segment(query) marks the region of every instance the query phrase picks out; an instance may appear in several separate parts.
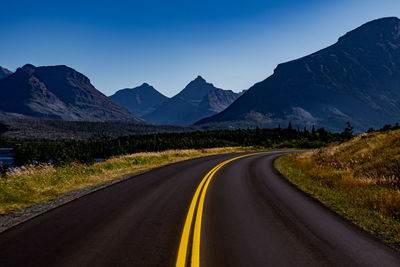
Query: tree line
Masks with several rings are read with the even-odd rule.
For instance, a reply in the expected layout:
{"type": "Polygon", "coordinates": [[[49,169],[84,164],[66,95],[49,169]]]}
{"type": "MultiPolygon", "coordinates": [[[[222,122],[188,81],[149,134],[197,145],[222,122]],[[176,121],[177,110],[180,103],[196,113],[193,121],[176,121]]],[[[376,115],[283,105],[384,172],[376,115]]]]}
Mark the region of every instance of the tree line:
{"type": "Polygon", "coordinates": [[[50,162],[58,165],[72,162],[91,163],[97,158],[105,159],[115,156],[140,152],[162,151],[172,149],[196,149],[217,147],[240,146],[255,146],[269,148],[299,148],[303,149],[320,147],[332,142],[343,141],[349,139],[353,136],[353,129],[349,123],[346,129],[341,133],[332,133],[327,131],[323,128],[316,129],[312,127],[311,131],[307,129],[294,129],[290,123],[287,128],[263,129],[216,130],[173,133],[163,133],[139,135],[133,135],[105,140],[89,140],[55,141],[44,140],[40,141],[34,141],[0,140],[0,147],[12,147],[15,155],[14,164],[18,166],[35,163],[45,163],[50,162]]]}

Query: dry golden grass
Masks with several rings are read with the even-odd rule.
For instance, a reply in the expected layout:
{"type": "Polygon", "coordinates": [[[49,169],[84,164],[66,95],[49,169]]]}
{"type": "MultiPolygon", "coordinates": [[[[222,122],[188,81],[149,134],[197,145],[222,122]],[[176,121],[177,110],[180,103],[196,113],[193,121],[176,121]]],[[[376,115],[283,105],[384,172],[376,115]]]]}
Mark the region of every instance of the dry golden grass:
{"type": "Polygon", "coordinates": [[[340,144],[335,144],[310,152],[288,155],[277,160],[276,166],[291,182],[297,185],[300,189],[313,195],[323,203],[361,227],[370,232],[377,235],[386,242],[399,245],[400,239],[400,130],[381,133],[362,134],[347,142],[340,144]]]}
{"type": "Polygon", "coordinates": [[[188,159],[210,155],[224,153],[237,152],[254,150],[254,148],[236,147],[230,147],[226,148],[219,148],[195,150],[173,150],[161,152],[143,153],[115,157],[102,162],[89,165],[75,163],[60,167],[55,167],[49,164],[37,166],[25,166],[18,170],[9,173],[6,178],[0,180],[0,214],[6,214],[14,210],[19,210],[33,205],[42,202],[56,198],[63,194],[119,178],[129,174],[147,170],[172,163],[188,159]]]}

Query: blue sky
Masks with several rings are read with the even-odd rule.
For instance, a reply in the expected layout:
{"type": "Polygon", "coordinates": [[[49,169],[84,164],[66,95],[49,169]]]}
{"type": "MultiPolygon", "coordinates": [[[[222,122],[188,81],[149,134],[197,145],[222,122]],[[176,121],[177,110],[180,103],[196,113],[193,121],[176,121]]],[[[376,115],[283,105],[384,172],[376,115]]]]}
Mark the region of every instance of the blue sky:
{"type": "Polygon", "coordinates": [[[107,96],[119,89],[135,87],[146,81],[165,95],[171,96],[177,93],[190,81],[201,74],[206,80],[221,88],[237,91],[248,88],[255,83],[267,78],[273,71],[277,64],[306,55],[334,43],[339,36],[370,20],[387,16],[400,16],[400,0],[343,0],[327,1],[321,0],[239,1],[235,0],[227,1],[212,0],[200,1],[157,1],[153,0],[131,1],[83,1],[30,1],[23,0],[1,2],[0,19],[0,30],[2,34],[0,45],[0,65],[14,71],[18,67],[30,63],[38,66],[63,64],[72,67],[88,76],[93,84],[107,96]]]}

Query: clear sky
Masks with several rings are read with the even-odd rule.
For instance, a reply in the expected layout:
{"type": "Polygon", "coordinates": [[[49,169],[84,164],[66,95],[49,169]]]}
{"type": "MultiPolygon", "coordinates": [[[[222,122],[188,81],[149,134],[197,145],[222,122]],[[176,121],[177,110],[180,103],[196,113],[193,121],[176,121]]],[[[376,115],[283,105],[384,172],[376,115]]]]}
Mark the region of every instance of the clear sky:
{"type": "Polygon", "coordinates": [[[88,76],[96,87],[108,96],[121,88],[132,88],[146,81],[168,97],[176,94],[190,81],[199,75],[220,88],[240,91],[268,77],[273,71],[277,64],[303,56],[332,44],[344,33],[370,20],[387,16],[400,16],[400,0],[313,0],[245,1],[231,0],[177,1],[171,0],[95,1],[73,0],[65,1],[21,0],[19,1],[1,1],[0,6],[0,30],[2,37],[0,43],[0,65],[14,71],[18,67],[28,63],[38,66],[45,65],[68,65],[88,76]]]}

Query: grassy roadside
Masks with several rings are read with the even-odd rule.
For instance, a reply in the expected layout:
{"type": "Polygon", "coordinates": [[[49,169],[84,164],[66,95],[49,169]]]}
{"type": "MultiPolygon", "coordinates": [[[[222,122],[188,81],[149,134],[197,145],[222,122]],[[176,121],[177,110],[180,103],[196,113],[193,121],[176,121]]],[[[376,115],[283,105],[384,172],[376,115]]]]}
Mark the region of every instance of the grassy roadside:
{"type": "Polygon", "coordinates": [[[72,191],[82,189],[94,185],[117,179],[125,175],[147,170],[183,160],[216,154],[257,150],[252,147],[230,147],[226,148],[219,148],[195,150],[171,150],[162,152],[146,153],[140,153],[116,157],[106,160],[106,161],[89,165],[74,163],[59,167],[48,164],[36,166],[26,166],[17,171],[12,172],[7,174],[7,177],[0,179],[0,214],[6,214],[12,211],[21,209],[49,200],[54,199],[61,195],[72,191]]]}
{"type": "Polygon", "coordinates": [[[278,170],[290,181],[304,191],[312,195],[324,204],[339,214],[352,221],[357,225],[388,243],[396,246],[400,245],[400,131],[390,131],[383,133],[373,133],[360,135],[345,143],[333,145],[310,152],[289,155],[279,158],[275,163],[278,170]]]}

